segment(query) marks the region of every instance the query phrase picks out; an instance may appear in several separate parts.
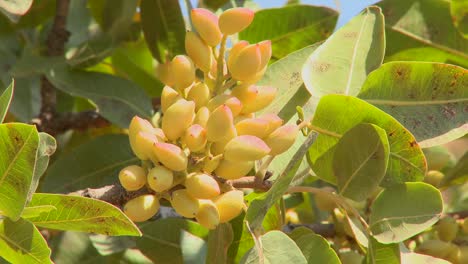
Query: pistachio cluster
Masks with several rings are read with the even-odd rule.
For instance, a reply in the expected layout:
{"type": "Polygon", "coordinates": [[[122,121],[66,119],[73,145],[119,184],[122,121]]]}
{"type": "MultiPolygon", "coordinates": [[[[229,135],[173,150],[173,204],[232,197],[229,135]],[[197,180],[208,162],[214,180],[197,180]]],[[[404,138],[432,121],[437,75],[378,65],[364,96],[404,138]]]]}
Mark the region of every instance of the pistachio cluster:
{"type": "Polygon", "coordinates": [[[269,105],[275,97],[278,89],[268,86],[259,86],[254,84],[264,73],[271,55],[271,41],[250,44],[246,41],[241,41],[233,45],[227,57],[225,53],[226,37],[245,29],[252,21],[255,13],[245,8],[235,8],[227,10],[218,17],[210,11],[198,8],[191,11],[192,23],[198,33],[188,31],[185,39],[186,55],[178,55],[166,63],[159,65],[157,72],[160,79],[166,84],[161,94],[161,106],[162,118],[153,118],[152,123],[139,117],[134,117],[129,128],[130,144],[135,155],[144,162],[145,166],[132,165],[123,169],[119,176],[122,186],[129,191],[135,191],[147,185],[154,193],[140,196],[128,202],[124,207],[124,212],[134,221],[145,221],[152,217],[159,210],[159,198],[168,199],[177,213],[188,218],[195,218],[203,226],[213,229],[220,223],[229,221],[241,213],[244,207],[243,192],[232,187],[225,181],[242,178],[254,169],[255,161],[259,161],[268,155],[274,156],[285,152],[294,142],[299,130],[297,125],[283,125],[283,120],[275,114],[254,114],[269,105]]]}

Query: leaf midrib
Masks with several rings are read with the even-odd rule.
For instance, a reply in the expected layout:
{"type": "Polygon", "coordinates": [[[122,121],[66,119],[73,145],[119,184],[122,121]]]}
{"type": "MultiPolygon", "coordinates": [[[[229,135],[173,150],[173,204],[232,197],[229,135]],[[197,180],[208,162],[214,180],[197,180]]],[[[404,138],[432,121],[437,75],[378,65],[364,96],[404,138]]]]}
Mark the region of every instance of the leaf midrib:
{"type": "Polygon", "coordinates": [[[6,241],[12,244],[24,252],[26,252],[26,254],[31,256],[31,257],[37,261],[37,263],[42,263],[36,256],[31,253],[26,249],[22,247],[14,241],[9,239],[9,238],[5,236],[0,233],[0,238],[1,238],[6,241]]]}

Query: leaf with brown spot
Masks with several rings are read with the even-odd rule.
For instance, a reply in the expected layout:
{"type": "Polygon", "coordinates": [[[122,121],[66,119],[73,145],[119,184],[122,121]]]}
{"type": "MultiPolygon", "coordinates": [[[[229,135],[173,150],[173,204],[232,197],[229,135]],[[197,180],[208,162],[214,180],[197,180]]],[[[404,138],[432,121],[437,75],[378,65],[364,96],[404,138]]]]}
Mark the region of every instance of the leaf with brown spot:
{"type": "Polygon", "coordinates": [[[363,99],[381,109],[394,117],[413,133],[421,147],[428,147],[449,142],[468,133],[468,114],[465,110],[468,106],[468,71],[461,67],[447,64],[422,62],[391,62],[383,65],[369,75],[358,97],[363,99]],[[392,73],[402,71],[402,76],[396,76],[392,73]]]}

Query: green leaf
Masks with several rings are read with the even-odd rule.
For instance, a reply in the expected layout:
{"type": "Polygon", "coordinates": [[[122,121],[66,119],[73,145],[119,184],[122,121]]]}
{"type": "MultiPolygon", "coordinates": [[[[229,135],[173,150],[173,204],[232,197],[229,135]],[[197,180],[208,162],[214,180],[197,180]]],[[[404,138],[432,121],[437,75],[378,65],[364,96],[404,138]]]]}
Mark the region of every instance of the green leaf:
{"type": "Polygon", "coordinates": [[[119,171],[126,166],[140,163],[131,151],[127,135],[104,135],[81,145],[69,152],[60,156],[50,167],[43,183],[41,186],[43,192],[67,193],[86,188],[95,188],[114,183],[117,181],[119,171]]]}
{"type": "Polygon", "coordinates": [[[245,264],[253,264],[257,263],[272,264],[283,264],[287,263],[302,264],[306,264],[307,261],[301,251],[301,250],[292,239],[282,232],[278,231],[271,231],[259,237],[260,242],[249,251],[243,258],[240,263],[245,264]]]}
{"type": "Polygon", "coordinates": [[[136,0],[106,0],[102,12],[102,26],[105,32],[108,32],[113,38],[118,39],[124,38],[128,35],[132,25],[133,21],[134,14],[136,13],[138,1],[136,0]]]}
{"type": "MultiPolygon", "coordinates": [[[[270,65],[262,79],[258,84],[261,85],[269,85],[277,88],[278,92],[273,102],[267,107],[260,112],[263,113],[275,113],[285,121],[290,124],[297,123],[293,117],[296,113],[296,106],[302,106],[308,119],[313,112],[319,100],[310,97],[311,96],[304,86],[300,73],[303,64],[307,58],[320,44],[315,44],[292,53],[285,57],[270,65]]],[[[295,142],[288,151],[276,157],[268,169],[274,172],[273,179],[277,177],[278,174],[284,170],[295,153],[305,141],[305,137],[298,136],[295,142]]],[[[308,166],[307,161],[301,164],[300,171],[308,166]]]]}
{"type": "Polygon", "coordinates": [[[163,263],[172,263],[174,264],[183,263],[182,255],[181,242],[182,232],[186,231],[205,240],[209,231],[197,223],[187,220],[176,218],[165,218],[167,219],[162,219],[152,222],[147,222],[141,225],[140,228],[143,233],[143,237],[137,240],[137,248],[140,249],[143,254],[154,262],[163,263]]]}
{"type": "Polygon", "coordinates": [[[337,185],[339,189],[339,194],[357,201],[361,201],[365,199],[375,191],[384,177],[386,172],[389,156],[389,145],[386,133],[383,129],[371,124],[363,123],[352,128],[342,136],[336,145],[332,163],[333,163],[333,172],[337,179],[337,185]]]}
{"type": "Polygon", "coordinates": [[[39,136],[35,126],[17,123],[0,124],[0,201],[0,215],[4,215],[16,221],[26,205],[28,193],[33,180],[35,169],[36,156],[39,142],[39,136]]]}
{"type": "Polygon", "coordinates": [[[468,38],[468,2],[464,0],[451,0],[450,5],[450,9],[452,18],[455,25],[460,33],[466,38],[468,38]]]}
{"type": "Polygon", "coordinates": [[[343,224],[349,226],[350,230],[350,235],[348,232],[348,235],[353,237],[358,244],[362,247],[367,248],[369,243],[368,233],[367,229],[363,226],[362,222],[356,217],[350,215],[345,212],[344,213],[345,217],[344,221],[347,221],[343,224]]]}
{"type": "Polygon", "coordinates": [[[302,252],[304,256],[309,264],[319,263],[336,264],[341,264],[340,260],[335,252],[330,246],[329,242],[321,236],[316,234],[312,231],[304,227],[300,227],[293,230],[293,232],[288,236],[295,242],[302,252]]]}
{"type": "Polygon", "coordinates": [[[389,264],[412,263],[420,263],[418,262],[400,262],[400,250],[398,244],[384,244],[380,243],[375,239],[371,237],[369,241],[367,256],[367,264],[389,264]]]}
{"type": "Polygon", "coordinates": [[[465,153],[458,161],[454,167],[447,171],[447,172],[444,178],[442,179],[441,186],[446,186],[452,184],[465,184],[468,179],[468,152],[465,152],[465,153]]]}
{"type": "Polygon", "coordinates": [[[61,90],[74,96],[78,96],[87,98],[91,100],[96,104],[101,115],[105,118],[119,126],[124,128],[128,127],[130,121],[133,116],[138,115],[143,118],[150,118],[152,109],[151,100],[140,87],[129,81],[119,78],[115,76],[101,73],[72,70],[65,68],[57,68],[46,72],[47,78],[53,85],[61,90]]]}
{"type": "Polygon", "coordinates": [[[41,264],[52,263],[50,256],[51,252],[45,240],[35,226],[31,223],[25,220],[21,219],[15,222],[8,219],[0,220],[0,256],[2,257],[11,263],[22,263],[27,264],[34,263],[41,264]]]}
{"type": "Polygon", "coordinates": [[[30,206],[36,206],[51,205],[58,209],[50,212],[46,215],[41,215],[37,217],[28,219],[37,226],[51,229],[76,231],[109,235],[118,236],[124,235],[131,236],[141,236],[140,231],[126,215],[116,207],[108,203],[98,200],[78,196],[55,194],[47,194],[35,193],[30,203],[30,206]]]}
{"type": "Polygon", "coordinates": [[[0,124],[4,121],[5,117],[8,112],[9,107],[12,99],[13,97],[15,83],[14,80],[13,80],[10,85],[6,88],[0,96],[0,124]]]}
{"type": "Polygon", "coordinates": [[[332,162],[335,149],[340,137],[350,129],[360,123],[368,123],[377,125],[386,131],[390,147],[390,156],[386,174],[380,185],[384,187],[409,181],[421,181],[424,177],[426,170],[426,162],[421,149],[410,132],[389,115],[368,103],[355,97],[340,95],[327,95],[322,98],[316,110],[312,123],[314,129],[320,133],[316,141],[312,146],[308,154],[308,158],[315,173],[322,179],[333,184],[336,184],[336,178],[332,170],[332,162]]]}
{"type": "Polygon", "coordinates": [[[229,0],[204,0],[203,3],[205,6],[213,10],[217,10],[217,9],[222,7],[225,4],[229,2],[229,0]]]}
{"type": "Polygon", "coordinates": [[[211,231],[208,236],[208,248],[206,262],[207,264],[226,263],[228,262],[228,255],[227,257],[228,250],[233,240],[233,231],[231,225],[228,223],[224,223],[219,225],[218,225],[216,229],[211,231]]]}
{"type": "Polygon", "coordinates": [[[328,38],[307,60],[302,69],[302,76],[305,85],[310,93],[315,97],[321,97],[327,94],[334,94],[357,95],[368,74],[380,66],[383,60],[385,49],[384,19],[379,7],[372,6],[366,8],[363,12],[354,18],[328,38]]]}
{"type": "Polygon", "coordinates": [[[468,39],[464,39],[454,26],[450,13],[450,1],[432,0],[385,0],[376,4],[381,7],[385,16],[386,25],[387,47],[385,61],[429,61],[456,64],[464,67],[468,67],[468,54],[466,53],[468,45],[468,39]]]}
{"type": "Polygon", "coordinates": [[[254,19],[249,27],[239,33],[239,38],[254,43],[269,39],[272,43],[272,59],[277,60],[292,52],[325,39],[332,33],[337,21],[338,13],[334,10],[326,7],[306,5],[292,5],[279,8],[263,9],[255,13],[254,19]]]}
{"type": "Polygon", "coordinates": [[[443,206],[441,194],[437,189],[428,184],[418,182],[416,183],[408,182],[403,184],[390,187],[383,190],[377,197],[371,207],[370,222],[370,229],[375,239],[382,244],[397,243],[407,239],[425,230],[437,222],[442,212],[443,206]]]}
{"type": "Polygon", "coordinates": [[[154,72],[153,61],[151,54],[143,40],[135,43],[125,43],[123,47],[116,49],[112,55],[112,64],[114,68],[119,75],[124,76],[131,80],[143,88],[150,97],[160,97],[162,89],[164,85],[159,80],[154,77],[154,72]]]}
{"type": "Polygon", "coordinates": [[[48,166],[50,157],[56,152],[57,144],[55,138],[48,134],[40,131],[39,136],[39,143],[37,152],[36,156],[35,167],[33,176],[29,192],[27,198],[27,203],[32,199],[32,195],[36,192],[40,180],[42,176],[46,170],[48,166]]]}
{"type": "Polygon", "coordinates": [[[176,55],[185,53],[185,31],[186,31],[184,19],[179,5],[179,1],[167,0],[142,0],[140,5],[141,11],[141,26],[148,46],[155,59],[162,63],[176,55]]]}
{"type": "Polygon", "coordinates": [[[437,264],[450,264],[453,263],[446,260],[434,257],[428,255],[415,253],[410,251],[403,243],[399,243],[399,247],[401,260],[402,261],[398,263],[406,263],[437,264]]]}
{"type": "Polygon", "coordinates": [[[42,214],[44,213],[48,213],[57,209],[55,206],[49,205],[41,205],[39,206],[29,206],[25,207],[21,215],[21,218],[26,219],[38,217],[42,214]]]}
{"type": "Polygon", "coordinates": [[[246,219],[253,230],[257,230],[261,228],[262,223],[269,209],[280,199],[287,190],[293,179],[300,164],[302,159],[314,141],[315,139],[315,135],[311,134],[294,155],[287,166],[268,191],[264,193],[250,203],[246,215],[246,219]]]}
{"type": "Polygon", "coordinates": [[[186,231],[181,231],[181,248],[184,264],[192,264],[205,263],[207,252],[207,243],[203,239],[192,234],[186,231]]]}
{"type": "Polygon", "coordinates": [[[449,142],[468,133],[467,115],[468,103],[468,71],[458,66],[438,63],[414,62],[391,62],[384,65],[370,74],[358,96],[391,115],[412,132],[421,147],[428,147],[449,142]]]}
{"type": "Polygon", "coordinates": [[[90,240],[95,249],[101,254],[99,255],[106,256],[124,251],[130,248],[134,248],[136,245],[135,241],[132,238],[124,236],[110,236],[99,234],[90,234],[89,237],[90,240]]]}

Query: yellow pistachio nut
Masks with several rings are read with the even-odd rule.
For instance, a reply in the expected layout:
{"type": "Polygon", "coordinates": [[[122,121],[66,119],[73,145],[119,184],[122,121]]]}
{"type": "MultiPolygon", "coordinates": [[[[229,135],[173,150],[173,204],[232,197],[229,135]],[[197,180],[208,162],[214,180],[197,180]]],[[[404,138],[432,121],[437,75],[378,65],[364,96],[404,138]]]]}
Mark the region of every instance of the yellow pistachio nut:
{"type": "Polygon", "coordinates": [[[228,56],[227,67],[230,69],[237,58],[241,50],[248,46],[249,44],[250,43],[244,40],[242,40],[233,45],[233,46],[230,51],[228,56]]]}
{"type": "Polygon", "coordinates": [[[132,221],[137,222],[143,222],[149,220],[153,216],[159,211],[160,205],[158,198],[154,195],[146,194],[147,195],[142,195],[135,198],[127,202],[124,206],[123,211],[132,221]]]}
{"type": "Polygon", "coordinates": [[[192,61],[188,56],[182,55],[178,55],[173,58],[171,65],[171,69],[174,76],[174,88],[180,92],[191,85],[195,80],[195,67],[192,61]]]}
{"type": "Polygon", "coordinates": [[[161,109],[163,113],[173,104],[180,99],[182,99],[182,98],[179,93],[175,90],[168,86],[165,86],[162,91],[161,96],[161,109]]]}
{"type": "Polygon", "coordinates": [[[271,148],[270,155],[277,155],[282,153],[289,149],[294,143],[298,133],[299,129],[297,125],[293,124],[288,124],[278,128],[265,138],[265,143],[271,148]]]}
{"type": "Polygon", "coordinates": [[[192,23],[196,30],[200,35],[201,37],[208,45],[213,47],[218,45],[221,41],[222,35],[218,25],[218,17],[213,13],[208,10],[201,8],[195,8],[191,10],[191,17],[192,23]]]}
{"type": "Polygon", "coordinates": [[[256,86],[257,92],[257,94],[255,98],[255,101],[247,102],[241,102],[243,103],[243,107],[241,111],[242,114],[252,113],[261,110],[269,105],[274,99],[276,95],[277,91],[277,89],[273,87],[269,86],[256,86]]]}
{"type": "Polygon", "coordinates": [[[238,7],[240,8],[232,8],[225,11],[221,14],[218,21],[220,30],[223,34],[227,35],[231,35],[239,32],[243,30],[249,26],[253,20],[254,16],[254,12],[247,8],[238,7]]]}
{"type": "Polygon", "coordinates": [[[194,124],[198,124],[206,128],[210,113],[209,109],[206,107],[201,107],[197,112],[194,119],[194,124]]]}
{"type": "Polygon", "coordinates": [[[210,199],[215,197],[220,194],[220,188],[216,180],[211,176],[207,174],[201,173],[194,173],[189,175],[185,181],[185,184],[188,194],[195,198],[200,199],[210,199]]]}
{"type": "Polygon", "coordinates": [[[250,171],[251,171],[254,166],[254,161],[234,162],[227,160],[222,160],[219,165],[216,169],[215,171],[216,175],[220,177],[225,179],[230,180],[238,179],[245,176],[250,171]]]}
{"type": "Polygon", "coordinates": [[[266,143],[261,139],[257,137],[249,135],[242,135],[236,137],[229,141],[225,147],[224,158],[231,161],[251,161],[258,160],[264,157],[270,153],[270,149],[266,143]]]}
{"type": "Polygon", "coordinates": [[[211,173],[217,168],[222,159],[222,155],[219,155],[215,156],[210,156],[205,159],[203,166],[203,172],[210,174],[211,173]]]}
{"type": "Polygon", "coordinates": [[[171,170],[176,171],[182,171],[187,168],[188,160],[187,156],[183,150],[179,147],[173,144],[167,143],[155,143],[153,146],[153,151],[158,159],[163,165],[171,170]]]}
{"type": "Polygon", "coordinates": [[[218,107],[224,104],[228,106],[231,110],[233,117],[236,117],[240,112],[242,108],[242,104],[240,100],[234,96],[226,94],[221,94],[214,97],[208,102],[207,106],[210,111],[212,111],[218,107]]]}
{"type": "Polygon", "coordinates": [[[119,172],[119,180],[122,186],[128,191],[134,191],[138,190],[143,187],[146,183],[146,171],[141,167],[136,165],[132,165],[124,168],[119,172]]]}
{"type": "Polygon", "coordinates": [[[234,126],[231,126],[228,130],[228,132],[225,137],[215,142],[211,145],[211,153],[214,155],[219,155],[224,153],[225,146],[229,143],[230,140],[237,136],[237,134],[236,130],[234,126]]]}
{"type": "Polygon", "coordinates": [[[235,218],[241,213],[244,206],[244,202],[243,197],[244,195],[242,191],[238,190],[233,190],[222,194],[214,199],[213,200],[218,210],[220,217],[220,223],[225,223],[235,218]]]}
{"type": "Polygon", "coordinates": [[[173,184],[174,176],[172,171],[163,166],[157,165],[155,167],[150,170],[147,176],[147,179],[149,187],[153,190],[157,192],[162,192],[167,190],[171,188],[173,184]]]}
{"type": "Polygon", "coordinates": [[[220,216],[217,208],[213,201],[204,199],[200,199],[202,200],[199,200],[199,209],[196,215],[196,219],[199,224],[209,229],[215,229],[218,224],[219,224],[220,220],[220,216]]]}
{"type": "Polygon", "coordinates": [[[227,105],[221,105],[213,111],[210,115],[208,119],[206,129],[207,127],[207,139],[213,142],[221,140],[226,137],[230,133],[233,128],[234,130],[233,121],[233,117],[232,112],[227,105]]]}
{"type": "Polygon", "coordinates": [[[261,63],[260,67],[261,69],[265,68],[268,64],[269,60],[270,60],[272,55],[272,51],[271,40],[265,40],[258,43],[260,49],[261,57],[261,63]]]}
{"type": "Polygon", "coordinates": [[[160,64],[156,67],[156,75],[159,80],[163,83],[168,86],[173,86],[175,77],[172,70],[171,66],[172,66],[170,61],[168,61],[168,62],[160,64]]]}
{"type": "Polygon", "coordinates": [[[197,152],[202,150],[205,148],[207,141],[206,129],[201,126],[202,125],[196,124],[194,124],[188,128],[185,132],[184,139],[184,141],[188,148],[193,152],[197,152]]]}
{"type": "Polygon", "coordinates": [[[198,111],[201,107],[206,106],[209,101],[211,97],[209,88],[208,87],[205,83],[201,82],[198,83],[191,87],[187,94],[187,100],[190,100],[195,102],[195,110],[198,111]]]}
{"type": "Polygon", "coordinates": [[[185,49],[188,55],[193,61],[197,67],[201,69],[202,71],[207,72],[211,69],[212,59],[213,61],[213,56],[211,48],[195,33],[188,30],[185,37],[185,49]]]}
{"type": "Polygon", "coordinates": [[[154,132],[154,128],[150,122],[147,120],[136,116],[132,118],[132,119],[129,126],[129,137],[130,145],[134,153],[135,153],[136,145],[136,137],[139,132],[143,132],[152,133],[154,132]]]}
{"type": "Polygon", "coordinates": [[[150,160],[157,164],[157,157],[153,154],[152,148],[153,144],[159,142],[159,141],[156,135],[154,134],[149,133],[145,132],[140,132],[135,136],[134,152],[137,157],[142,160],[150,160]]]}
{"type": "Polygon", "coordinates": [[[261,70],[260,66],[262,61],[261,56],[260,48],[258,44],[253,44],[247,46],[240,50],[237,56],[233,57],[231,63],[228,67],[232,77],[237,80],[243,81],[246,80],[251,79],[255,76],[257,72],[261,70]]]}
{"type": "Polygon", "coordinates": [[[170,140],[176,140],[183,135],[185,130],[192,124],[194,117],[195,103],[192,101],[188,101],[184,99],[180,99],[168,108],[165,113],[162,120],[162,128],[166,137],[170,140]]]}
{"type": "Polygon", "coordinates": [[[278,128],[283,124],[283,120],[277,115],[272,113],[268,113],[260,116],[258,118],[265,120],[269,122],[269,126],[267,131],[265,132],[268,134],[269,134],[278,128]]]}
{"type": "Polygon", "coordinates": [[[179,214],[183,216],[188,218],[192,218],[196,217],[197,214],[199,209],[199,200],[195,198],[194,198],[188,194],[186,189],[181,189],[173,192],[172,191],[171,200],[171,204],[174,210],[179,214]]]}
{"type": "Polygon", "coordinates": [[[240,121],[235,125],[237,132],[238,135],[252,135],[261,138],[267,137],[269,128],[270,125],[268,121],[263,119],[257,118],[248,118],[241,121],[240,121]]]}

